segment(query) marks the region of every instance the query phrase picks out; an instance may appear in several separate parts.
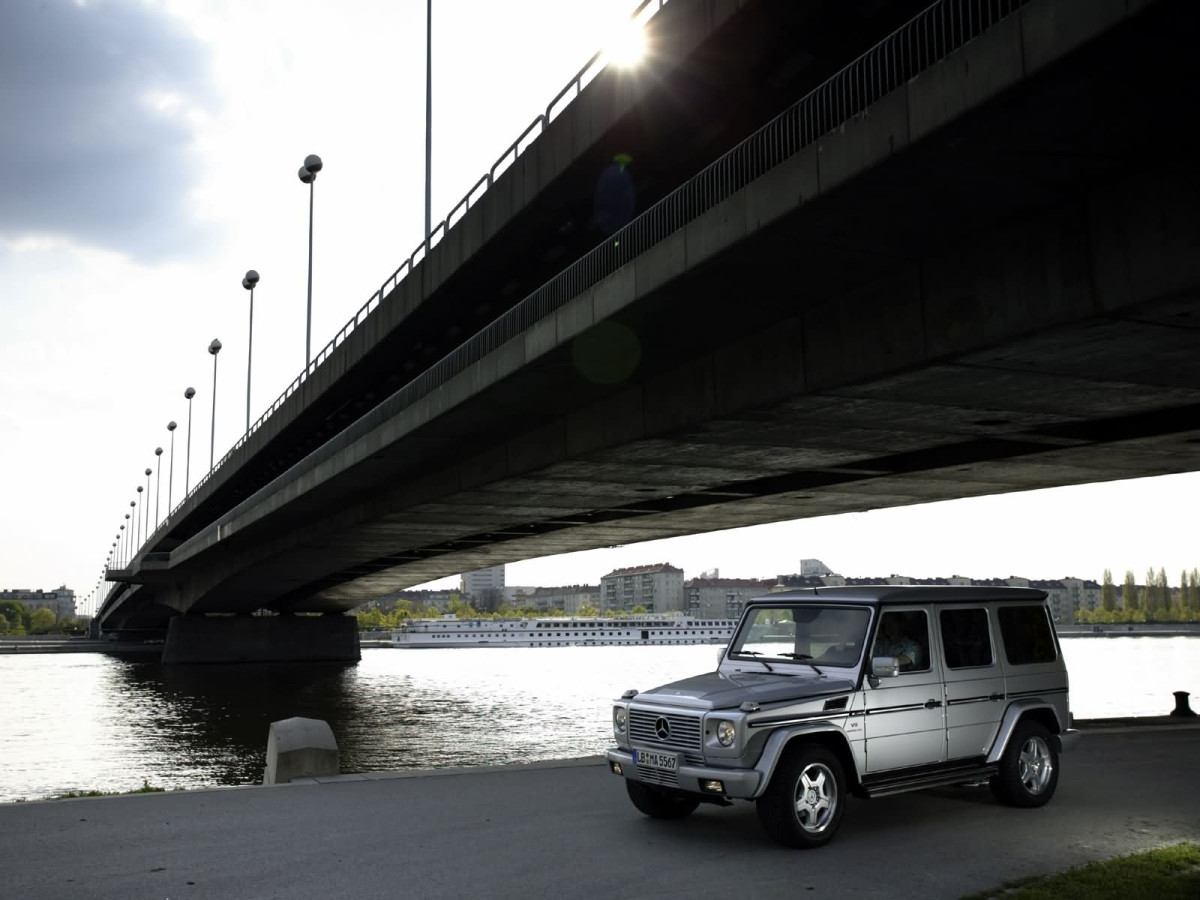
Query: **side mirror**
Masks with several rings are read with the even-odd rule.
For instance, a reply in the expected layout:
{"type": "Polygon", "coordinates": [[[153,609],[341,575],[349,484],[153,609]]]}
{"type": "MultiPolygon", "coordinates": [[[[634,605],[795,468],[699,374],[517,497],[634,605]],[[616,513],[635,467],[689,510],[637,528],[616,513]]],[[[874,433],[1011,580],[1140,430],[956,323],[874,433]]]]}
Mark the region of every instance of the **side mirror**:
{"type": "Polygon", "coordinates": [[[872,659],[871,674],[876,677],[888,678],[898,676],[900,669],[899,659],[896,657],[876,657],[872,659]]]}

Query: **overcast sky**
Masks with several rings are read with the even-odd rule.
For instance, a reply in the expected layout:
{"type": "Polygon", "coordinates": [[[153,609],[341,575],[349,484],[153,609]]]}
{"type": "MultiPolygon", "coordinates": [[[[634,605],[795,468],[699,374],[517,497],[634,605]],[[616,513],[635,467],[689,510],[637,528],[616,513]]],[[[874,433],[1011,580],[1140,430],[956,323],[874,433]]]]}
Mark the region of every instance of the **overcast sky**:
{"type": "MultiPolygon", "coordinates": [[[[245,429],[248,296],[239,283],[249,267],[262,273],[255,295],[252,420],[267,408],[304,365],[308,192],[295,175],[306,154],[318,153],[326,164],[315,185],[313,348],[322,347],[420,242],[424,223],[425,7],[423,0],[327,3],[274,0],[3,0],[0,8],[0,313],[0,497],[0,588],[72,588],[84,598],[91,592],[147,467],[163,467],[150,481],[150,518],[182,497],[186,472],[193,484],[245,429]],[[212,431],[213,361],[205,349],[214,337],[224,344],[217,366],[215,427],[212,431]],[[194,386],[189,463],[187,386],[194,386]],[[177,420],[172,485],[169,420],[177,420]]],[[[512,564],[509,584],[593,583],[614,567],[661,562],[740,578],[797,572],[800,558],[816,557],[847,575],[1100,576],[1102,571],[1165,566],[1170,580],[1200,563],[1193,524],[1200,476],[1189,475],[810,520],[512,564]]],[[[440,220],[636,5],[635,0],[434,0],[433,218],[440,220]]]]}

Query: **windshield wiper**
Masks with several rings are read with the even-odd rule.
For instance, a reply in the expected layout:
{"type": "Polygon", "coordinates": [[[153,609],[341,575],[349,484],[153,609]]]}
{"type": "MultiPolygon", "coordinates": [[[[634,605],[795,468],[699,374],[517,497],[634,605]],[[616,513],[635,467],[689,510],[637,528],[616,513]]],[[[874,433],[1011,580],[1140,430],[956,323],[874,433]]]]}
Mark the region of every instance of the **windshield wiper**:
{"type": "Polygon", "coordinates": [[[823,672],[809,660],[814,659],[811,655],[800,653],[792,653],[788,652],[779,654],[781,656],[791,658],[806,663],[819,675],[823,677],[823,672]]]}
{"type": "MultiPolygon", "coordinates": [[[[738,651],[738,655],[744,656],[755,657],[761,656],[763,654],[757,651],[747,650],[738,651]]],[[[774,672],[773,668],[764,660],[754,660],[760,662],[766,668],[768,672],[774,672]]]]}

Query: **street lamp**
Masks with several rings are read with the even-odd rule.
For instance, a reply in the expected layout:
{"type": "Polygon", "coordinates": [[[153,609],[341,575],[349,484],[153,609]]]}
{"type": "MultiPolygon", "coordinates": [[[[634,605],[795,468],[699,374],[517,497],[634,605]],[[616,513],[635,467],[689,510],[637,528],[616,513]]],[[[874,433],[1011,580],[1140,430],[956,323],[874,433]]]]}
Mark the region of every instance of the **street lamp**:
{"type": "Polygon", "coordinates": [[[176,422],[173,420],[166,425],[171,436],[170,447],[169,473],[168,496],[168,517],[172,509],[173,465],[174,433],[177,426],[176,422]]]}
{"type": "Polygon", "coordinates": [[[253,318],[254,289],[260,278],[259,273],[252,269],[247,271],[242,281],[242,286],[250,292],[249,325],[247,379],[246,426],[246,433],[248,434],[250,426],[251,394],[251,372],[252,350],[253,318]]]}
{"type": "MultiPolygon", "coordinates": [[[[132,513],[125,514],[126,524],[121,526],[126,532],[126,545],[125,564],[127,565],[131,556],[132,536],[132,524],[127,520],[131,520],[132,513]]],[[[131,508],[135,507],[136,503],[132,500],[130,503],[131,508]]]]}
{"type": "Polygon", "coordinates": [[[308,262],[308,289],[307,312],[306,341],[306,373],[311,360],[311,318],[312,296],[312,256],[313,234],[313,208],[314,184],[317,174],[324,166],[319,156],[312,154],[305,158],[304,163],[298,171],[298,176],[301,182],[310,185],[309,249],[308,262]]]}
{"type": "Polygon", "coordinates": [[[190,387],[185,389],[184,395],[188,401],[188,429],[187,448],[185,468],[185,498],[189,492],[190,479],[190,438],[192,418],[192,406],[191,401],[196,392],[194,388],[190,387]]]}
{"type": "Polygon", "coordinates": [[[163,452],[163,448],[157,446],[155,450],[156,460],[156,470],[157,468],[155,491],[156,498],[155,511],[155,529],[156,531],[159,523],[159,501],[161,490],[161,456],[163,452]]]}
{"type": "MultiPolygon", "coordinates": [[[[137,524],[137,549],[140,549],[142,545],[142,523],[143,519],[142,510],[142,499],[143,489],[140,485],[137,487],[138,499],[137,514],[135,520],[137,524]]],[[[149,475],[151,470],[148,468],[146,471],[149,484],[149,475]]]]}
{"type": "Polygon", "coordinates": [[[219,339],[214,338],[208,348],[208,352],[213,356],[214,364],[213,387],[212,416],[211,425],[210,448],[210,473],[211,473],[215,457],[215,408],[217,376],[217,355],[221,349],[222,345],[219,339]]]}

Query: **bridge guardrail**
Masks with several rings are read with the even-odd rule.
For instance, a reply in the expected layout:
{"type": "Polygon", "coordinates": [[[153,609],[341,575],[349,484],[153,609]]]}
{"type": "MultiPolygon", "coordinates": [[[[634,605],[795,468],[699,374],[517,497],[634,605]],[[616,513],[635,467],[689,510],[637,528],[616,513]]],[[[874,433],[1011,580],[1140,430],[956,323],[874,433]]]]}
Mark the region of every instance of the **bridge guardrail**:
{"type": "MultiPolygon", "coordinates": [[[[592,287],[683,226],[854,117],[938,61],[966,44],[1032,0],[940,0],[910,20],[683,184],[534,291],[530,295],[388,397],[406,405],[427,394],[574,297],[592,287]]],[[[275,411],[384,295],[382,287],[272,406],[275,411]]],[[[177,510],[268,417],[268,411],[172,511],[177,510]]],[[[401,271],[407,273],[427,249],[425,241],[384,284],[397,284],[401,271]]],[[[547,108],[548,112],[600,57],[598,52],[547,108]]],[[[516,153],[522,140],[541,119],[541,115],[500,157],[516,153]]],[[[632,16],[637,17],[654,2],[656,12],[668,0],[644,0],[632,16]]],[[[169,525],[169,516],[147,542],[169,525]]]]}

